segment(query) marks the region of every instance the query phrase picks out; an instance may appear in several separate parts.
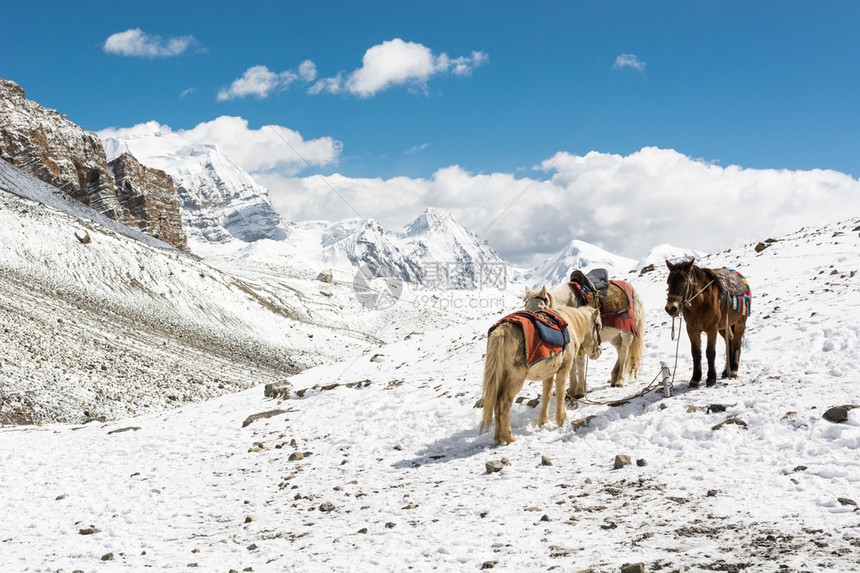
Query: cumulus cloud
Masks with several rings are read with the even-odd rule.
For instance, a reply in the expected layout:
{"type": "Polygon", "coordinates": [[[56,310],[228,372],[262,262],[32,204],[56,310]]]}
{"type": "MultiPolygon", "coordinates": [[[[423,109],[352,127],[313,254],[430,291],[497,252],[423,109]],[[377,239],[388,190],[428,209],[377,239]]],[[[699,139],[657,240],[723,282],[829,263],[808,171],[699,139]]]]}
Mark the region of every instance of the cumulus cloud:
{"type": "Polygon", "coordinates": [[[276,173],[281,177],[290,177],[306,169],[308,165],[321,166],[336,164],[341,152],[341,143],[329,137],[307,140],[298,132],[280,125],[265,125],[257,129],[250,128],[247,121],[241,117],[221,116],[211,121],[201,123],[193,128],[185,130],[173,130],[168,126],[152,121],[127,128],[108,128],[97,133],[102,138],[146,138],[148,144],[159,153],[167,154],[180,152],[184,141],[190,140],[200,143],[218,145],[229,158],[256,177],[269,172],[276,173]],[[164,137],[151,139],[151,135],[159,135],[164,137]],[[170,137],[178,135],[181,139],[170,137]]]}
{"type": "Polygon", "coordinates": [[[198,42],[190,35],[166,38],[156,35],[147,34],[138,28],[112,34],[107,39],[103,46],[103,50],[108,53],[126,56],[153,57],[167,57],[180,55],[198,42]]]}
{"type": "Polygon", "coordinates": [[[614,60],[613,69],[631,68],[643,73],[646,67],[646,63],[642,61],[635,54],[621,54],[614,60]]]}
{"type": "Polygon", "coordinates": [[[263,65],[259,65],[248,68],[241,77],[233,81],[229,88],[223,88],[218,92],[217,101],[223,101],[253,96],[260,99],[266,98],[274,91],[281,91],[287,89],[292,82],[298,78],[295,72],[287,71],[280,73],[273,72],[263,65]]]}
{"type": "Polygon", "coordinates": [[[432,77],[447,73],[462,76],[469,76],[473,69],[489,61],[488,54],[475,51],[469,56],[451,58],[445,53],[437,55],[421,43],[409,42],[396,38],[368,48],[362,59],[362,66],[345,77],[340,73],[336,76],[322,79],[308,89],[309,93],[340,93],[344,91],[362,98],[368,98],[390,87],[405,85],[426,90],[426,84],[432,77]]]}
{"type": "Polygon", "coordinates": [[[307,82],[311,82],[315,80],[317,76],[317,72],[315,64],[310,60],[304,60],[299,66],[298,71],[299,75],[303,80],[307,82]]]}
{"type": "Polygon", "coordinates": [[[648,147],[626,156],[593,152],[580,156],[561,152],[540,165],[552,175],[525,179],[509,173],[472,174],[455,165],[438,170],[429,178],[357,179],[334,174],[323,181],[319,177],[287,178],[271,173],[260,182],[270,189],[275,206],[291,219],[339,219],[355,215],[327,186],[331,185],[364,216],[376,219],[388,229],[402,226],[429,205],[450,210],[463,224],[489,241],[502,255],[515,264],[534,265],[563,248],[572,239],[584,240],[621,255],[640,259],[654,246],[667,243],[711,253],[796,230],[804,226],[831,222],[860,214],[860,182],[849,175],[831,170],[793,171],[723,167],[687,157],[673,150],[648,147]]]}

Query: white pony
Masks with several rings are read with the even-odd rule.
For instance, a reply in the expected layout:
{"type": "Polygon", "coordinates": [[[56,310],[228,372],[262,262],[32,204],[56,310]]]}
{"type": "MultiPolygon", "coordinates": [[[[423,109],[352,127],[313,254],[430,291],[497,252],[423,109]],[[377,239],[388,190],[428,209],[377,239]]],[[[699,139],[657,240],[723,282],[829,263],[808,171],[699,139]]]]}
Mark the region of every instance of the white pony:
{"type": "Polygon", "coordinates": [[[544,381],[541,408],[538,424],[543,425],[549,421],[549,408],[555,381],[556,409],[556,423],[561,427],[566,419],[565,404],[565,391],[568,375],[573,365],[575,355],[582,351],[597,359],[600,353],[600,344],[596,336],[601,326],[600,311],[589,307],[579,308],[562,307],[554,310],[567,322],[570,341],[559,355],[539,361],[528,368],[526,361],[525,341],[522,328],[518,325],[506,322],[499,324],[489,335],[483,382],[483,414],[480,431],[482,433],[489,429],[495,419],[494,441],[498,444],[515,442],[510,425],[510,411],[515,398],[523,387],[526,379],[544,381]]]}
{"type": "MultiPolygon", "coordinates": [[[[601,339],[610,342],[617,351],[617,359],[611,374],[610,384],[614,387],[623,387],[626,376],[635,377],[641,365],[644,347],[643,338],[645,313],[641,298],[633,288],[633,315],[638,335],[633,335],[617,328],[602,326],[601,339]]],[[[525,310],[533,311],[544,306],[555,309],[563,307],[579,307],[579,301],[570,286],[566,283],[549,289],[544,286],[538,291],[533,291],[526,286],[525,303],[525,310]]],[[[568,395],[575,399],[584,398],[587,392],[585,373],[585,357],[579,353],[570,374],[570,383],[568,389],[568,395]]]]}

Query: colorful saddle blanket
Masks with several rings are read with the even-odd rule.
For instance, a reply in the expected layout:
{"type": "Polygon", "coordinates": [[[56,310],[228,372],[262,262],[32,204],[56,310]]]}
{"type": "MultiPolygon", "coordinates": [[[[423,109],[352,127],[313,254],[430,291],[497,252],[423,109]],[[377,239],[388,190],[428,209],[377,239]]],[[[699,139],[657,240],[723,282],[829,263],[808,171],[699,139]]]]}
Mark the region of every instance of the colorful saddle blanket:
{"type": "Polygon", "coordinates": [[[720,295],[722,299],[728,298],[728,306],[741,314],[748,317],[750,314],[751,290],[747,279],[741,275],[738,271],[724,267],[719,269],[705,269],[716,281],[720,290],[720,295]]]}
{"type": "Polygon", "coordinates": [[[604,327],[616,328],[638,336],[633,309],[634,294],[632,285],[624,281],[610,280],[607,290],[599,292],[590,292],[587,287],[571,281],[569,285],[578,301],[579,306],[587,305],[600,307],[601,316],[604,327]]]}
{"type": "Polygon", "coordinates": [[[488,334],[504,322],[508,322],[520,325],[523,331],[525,342],[526,367],[530,367],[536,363],[561,354],[570,342],[570,336],[567,328],[568,324],[561,316],[551,310],[541,310],[533,313],[525,311],[519,311],[504,317],[489,329],[488,334]]]}

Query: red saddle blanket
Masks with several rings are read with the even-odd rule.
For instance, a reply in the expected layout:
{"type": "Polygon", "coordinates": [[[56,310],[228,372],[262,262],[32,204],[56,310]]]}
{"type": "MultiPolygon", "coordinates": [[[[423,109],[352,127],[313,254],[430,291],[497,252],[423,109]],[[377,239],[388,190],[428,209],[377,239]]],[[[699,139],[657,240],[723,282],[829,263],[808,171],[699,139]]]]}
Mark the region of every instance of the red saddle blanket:
{"type": "Polygon", "coordinates": [[[520,325],[524,336],[524,348],[526,360],[526,366],[530,367],[538,362],[548,359],[563,353],[565,346],[571,341],[567,328],[568,324],[561,316],[550,310],[540,310],[533,313],[525,311],[519,311],[506,316],[493,325],[489,330],[488,335],[501,324],[506,322],[520,325]]]}
{"type": "Polygon", "coordinates": [[[616,328],[634,335],[638,335],[633,309],[634,294],[632,286],[628,282],[617,280],[611,280],[609,288],[605,292],[595,293],[583,288],[579,283],[572,282],[568,283],[580,305],[598,306],[601,311],[601,317],[604,327],[616,328]]]}

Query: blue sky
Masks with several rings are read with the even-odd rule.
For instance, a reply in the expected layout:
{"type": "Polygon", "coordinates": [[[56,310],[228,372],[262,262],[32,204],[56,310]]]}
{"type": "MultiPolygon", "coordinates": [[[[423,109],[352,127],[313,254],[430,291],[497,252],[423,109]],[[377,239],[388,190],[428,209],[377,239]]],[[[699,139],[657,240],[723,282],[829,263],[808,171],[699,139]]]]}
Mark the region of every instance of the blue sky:
{"type": "Polygon", "coordinates": [[[274,205],[292,219],[364,216],[378,219],[387,229],[404,223],[427,206],[446,208],[477,233],[502,213],[521,221],[516,233],[497,226],[482,233],[501,253],[522,264],[550,255],[574,237],[635,258],[663,241],[709,252],[840,216],[860,216],[860,104],[860,4],[845,2],[316,2],[97,2],[7,2],[0,20],[0,76],[21,84],[30,99],[60,111],[86,129],[127,128],[150,120],[190,134],[205,131],[271,191],[274,205]],[[296,151],[309,157],[314,170],[302,168],[292,149],[275,141],[265,152],[275,158],[241,157],[253,138],[259,146],[263,125],[281,126],[297,133],[296,151]],[[602,197],[637,198],[626,216],[599,204],[602,197]],[[736,214],[714,230],[704,224],[717,209],[736,214]],[[245,119],[248,126],[224,132],[222,116],[245,119]],[[559,211],[561,221],[547,229],[544,207],[559,211]],[[316,82],[337,77],[335,94],[316,82]],[[340,195],[319,199],[329,186],[339,186],[340,195]],[[315,170],[330,178],[325,184],[311,180],[315,170]],[[328,150],[311,158],[311,143],[328,150]],[[268,78],[265,90],[248,79],[268,78]],[[671,218],[682,211],[687,227],[671,218]]]}
{"type": "Polygon", "coordinates": [[[328,136],[344,143],[336,171],[352,176],[428,176],[439,167],[455,164],[474,172],[512,171],[533,165],[561,150],[582,154],[590,150],[626,155],[647,145],[673,149],[691,157],[754,168],[831,168],[860,176],[860,107],[856,102],[860,88],[860,6],[852,3],[746,2],[528,2],[301,2],[253,3],[171,2],[121,3],[6,3],[0,29],[0,74],[21,84],[31,99],[64,112],[75,122],[91,130],[155,120],[175,128],[188,128],[221,115],[242,116],[255,128],[264,123],[284,125],[309,138],[328,136]],[[441,73],[419,89],[396,85],[368,97],[308,93],[300,82],[268,97],[216,102],[216,94],[254,65],[276,72],[295,69],[305,60],[313,61],[320,77],[356,70],[367,49],[396,37],[454,58],[482,51],[489,59],[465,77],[441,73]],[[131,28],[166,39],[192,35],[196,43],[173,57],[134,57],[106,53],[103,47],[108,36],[131,28]],[[620,54],[634,54],[646,67],[613,69],[613,63],[620,54]]]}

